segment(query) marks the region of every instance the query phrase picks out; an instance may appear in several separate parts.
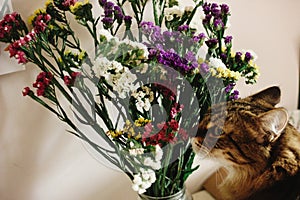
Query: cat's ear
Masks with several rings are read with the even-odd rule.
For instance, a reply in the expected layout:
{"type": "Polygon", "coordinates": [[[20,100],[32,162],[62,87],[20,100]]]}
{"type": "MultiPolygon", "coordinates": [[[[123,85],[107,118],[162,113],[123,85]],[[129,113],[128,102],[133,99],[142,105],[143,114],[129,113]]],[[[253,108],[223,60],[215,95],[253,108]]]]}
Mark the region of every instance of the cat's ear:
{"type": "Polygon", "coordinates": [[[281,134],[287,125],[288,123],[289,118],[288,113],[284,108],[277,108],[272,110],[271,110],[260,115],[259,118],[260,123],[266,134],[262,139],[265,141],[267,138],[268,142],[272,142],[276,140],[281,134]]]}
{"type": "Polygon", "coordinates": [[[259,92],[246,98],[247,100],[252,102],[255,101],[263,101],[270,104],[270,105],[274,106],[280,102],[281,92],[280,88],[276,86],[273,86],[259,92]]]}

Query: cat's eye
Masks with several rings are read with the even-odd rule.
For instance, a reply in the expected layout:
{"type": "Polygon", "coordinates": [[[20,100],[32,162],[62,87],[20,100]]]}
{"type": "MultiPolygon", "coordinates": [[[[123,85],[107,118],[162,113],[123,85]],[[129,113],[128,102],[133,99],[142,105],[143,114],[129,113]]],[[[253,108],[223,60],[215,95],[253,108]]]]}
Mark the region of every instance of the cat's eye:
{"type": "Polygon", "coordinates": [[[218,137],[222,135],[223,134],[223,130],[217,126],[213,126],[211,127],[207,130],[207,134],[208,134],[213,137],[218,137]]]}

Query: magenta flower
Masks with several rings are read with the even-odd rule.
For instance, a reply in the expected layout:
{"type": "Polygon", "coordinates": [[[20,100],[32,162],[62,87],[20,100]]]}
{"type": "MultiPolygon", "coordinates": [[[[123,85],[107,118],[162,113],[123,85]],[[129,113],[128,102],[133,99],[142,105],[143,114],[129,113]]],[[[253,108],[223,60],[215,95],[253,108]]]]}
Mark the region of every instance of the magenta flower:
{"type": "Polygon", "coordinates": [[[22,51],[18,51],[16,55],[15,54],[15,58],[18,60],[18,64],[24,64],[28,62],[28,61],[24,52],[22,51]]]}
{"type": "Polygon", "coordinates": [[[65,7],[68,8],[71,6],[76,5],[74,4],[78,1],[76,0],[63,0],[65,1],[61,4],[65,7]]]}
{"type": "Polygon", "coordinates": [[[27,28],[25,24],[22,20],[21,16],[15,12],[14,12],[10,14],[6,14],[2,20],[0,20],[0,42],[5,42],[7,43],[12,42],[19,39],[20,36],[22,36],[28,32],[27,28]]]}
{"type": "Polygon", "coordinates": [[[37,33],[44,32],[47,26],[48,26],[47,23],[51,20],[51,16],[49,14],[43,15],[45,14],[42,14],[38,15],[35,19],[35,20],[33,24],[35,33],[37,33]]]}
{"type": "Polygon", "coordinates": [[[53,74],[50,72],[42,72],[39,74],[38,75],[36,79],[36,81],[37,82],[33,83],[33,87],[36,88],[37,88],[37,95],[40,96],[45,96],[48,89],[49,89],[49,85],[50,85],[53,78],[53,74]]]}

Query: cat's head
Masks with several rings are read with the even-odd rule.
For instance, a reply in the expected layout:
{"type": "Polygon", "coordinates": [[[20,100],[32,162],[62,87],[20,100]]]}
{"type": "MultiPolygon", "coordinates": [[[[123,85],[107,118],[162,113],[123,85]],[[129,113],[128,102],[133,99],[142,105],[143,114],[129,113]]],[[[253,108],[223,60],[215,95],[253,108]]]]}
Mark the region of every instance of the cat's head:
{"type": "Polygon", "coordinates": [[[207,113],[207,114],[199,124],[197,135],[192,141],[194,151],[199,155],[207,154],[211,157],[216,158],[230,165],[239,165],[252,164],[256,162],[263,164],[267,161],[270,156],[271,149],[283,132],[288,122],[288,116],[287,111],[283,108],[277,108],[273,107],[280,101],[280,89],[277,87],[271,87],[258,93],[243,99],[239,99],[222,105],[217,105],[211,108],[214,110],[214,114],[207,113]]]}

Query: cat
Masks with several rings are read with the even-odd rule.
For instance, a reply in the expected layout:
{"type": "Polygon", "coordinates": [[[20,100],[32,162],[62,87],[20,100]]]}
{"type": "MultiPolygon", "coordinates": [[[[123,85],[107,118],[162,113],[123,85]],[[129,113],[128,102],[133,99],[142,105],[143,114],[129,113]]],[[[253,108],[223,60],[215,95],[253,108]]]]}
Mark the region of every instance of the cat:
{"type": "Polygon", "coordinates": [[[233,200],[242,200],[246,199],[261,200],[300,200],[300,134],[293,126],[288,123],[288,112],[283,108],[274,106],[280,102],[281,92],[279,87],[273,86],[246,98],[236,100],[213,106],[200,122],[197,134],[192,140],[192,145],[193,149],[197,155],[202,155],[206,154],[219,162],[223,165],[227,175],[224,179],[217,187],[221,196],[220,199],[233,200]]]}

